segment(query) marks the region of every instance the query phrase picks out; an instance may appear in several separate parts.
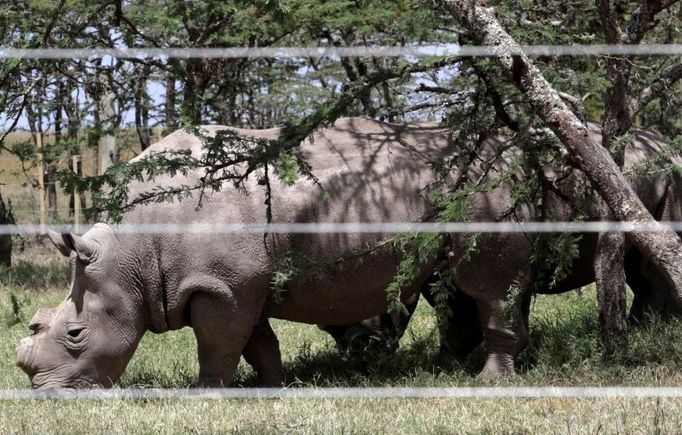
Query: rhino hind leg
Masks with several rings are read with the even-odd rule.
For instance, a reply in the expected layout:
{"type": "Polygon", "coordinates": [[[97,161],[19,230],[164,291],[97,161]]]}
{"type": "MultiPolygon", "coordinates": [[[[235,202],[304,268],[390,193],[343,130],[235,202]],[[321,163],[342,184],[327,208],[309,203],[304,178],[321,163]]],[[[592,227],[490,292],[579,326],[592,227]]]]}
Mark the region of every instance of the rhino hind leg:
{"type": "Polygon", "coordinates": [[[259,317],[254,313],[235,309],[235,304],[213,293],[197,292],[192,295],[190,302],[191,323],[197,340],[199,363],[199,386],[212,388],[227,387],[231,384],[236,369],[244,349],[252,334],[255,321],[259,317]]]}
{"type": "Polygon", "coordinates": [[[251,365],[258,375],[258,387],[280,387],[283,385],[282,366],[281,357],[278,340],[267,319],[265,319],[255,326],[251,335],[243,351],[243,355],[246,361],[251,365]]]}
{"type": "Polygon", "coordinates": [[[318,325],[319,328],[332,336],[336,342],[337,348],[341,353],[355,359],[372,359],[379,353],[392,353],[397,350],[400,339],[403,335],[418,304],[420,293],[416,293],[404,301],[406,311],[395,316],[388,313],[381,314],[354,324],[336,325],[318,325]]]}

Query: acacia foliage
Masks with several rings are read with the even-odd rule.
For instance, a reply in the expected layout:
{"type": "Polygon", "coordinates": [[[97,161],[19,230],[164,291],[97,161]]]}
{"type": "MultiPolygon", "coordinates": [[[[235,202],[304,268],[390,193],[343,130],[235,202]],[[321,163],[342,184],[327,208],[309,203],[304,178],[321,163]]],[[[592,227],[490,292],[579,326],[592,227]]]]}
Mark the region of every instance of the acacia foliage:
{"type": "MultiPolygon", "coordinates": [[[[268,178],[271,171],[291,183],[299,176],[315,177],[295,147],[315,130],[345,115],[362,115],[393,121],[440,119],[449,127],[460,151],[433,168],[443,174],[462,173],[478,162],[481,142],[492,134],[508,137],[507,144],[523,151],[513,167],[525,175],[515,183],[514,204],[535,207],[542,219],[552,219],[552,211],[542,208],[542,192],[555,184],[539,169],[549,166],[560,180],[573,171],[557,139],[549,134],[493,58],[421,59],[340,58],[336,59],[157,59],[120,60],[107,64],[94,60],[61,62],[58,69],[51,62],[10,61],[2,65],[4,118],[27,116],[34,107],[47,108],[44,114],[34,118],[35,129],[56,127],[58,113],[53,104],[61,83],[85,91],[77,122],[91,126],[95,140],[104,122],[95,116],[101,86],[115,90],[118,110],[114,125],[121,125],[124,108],[139,110],[138,133],[156,122],[168,128],[213,123],[253,127],[284,125],[282,137],[274,142],[250,141],[221,134],[215,139],[205,137],[206,152],[202,160],[183,156],[170,161],[159,155],[133,166],[117,165],[102,177],[79,178],[65,171],[60,177],[64,188],[97,191],[91,213],[105,213],[115,218],[129,206],[126,185],[144,174],[176,173],[201,166],[211,168],[201,185],[151,193],[140,200],[149,201],[177,199],[205,189],[215,189],[227,182],[239,184],[248,176],[268,178]],[[164,83],[165,91],[157,107],[152,106],[147,87],[134,88],[141,81],[164,83]],[[5,84],[12,80],[22,84],[13,89],[5,84]],[[41,84],[42,93],[32,93],[35,83],[41,84]]],[[[14,47],[69,46],[108,47],[199,47],[327,45],[404,45],[434,42],[472,43],[472,38],[439,7],[416,0],[346,1],[225,1],[171,2],[164,0],[93,4],[70,0],[57,3],[36,1],[16,2],[4,10],[3,36],[14,47]],[[34,14],[40,17],[30,28],[20,18],[34,14]]],[[[604,14],[596,1],[514,0],[488,2],[505,28],[520,44],[610,43],[613,22],[627,30],[644,1],[610,2],[610,14],[604,14]]],[[[670,143],[680,145],[682,111],[678,58],[642,56],[624,59],[633,67],[626,91],[637,100],[651,91],[634,119],[635,125],[660,132],[670,143]],[[664,87],[651,87],[667,76],[664,87]]],[[[613,84],[607,70],[612,59],[605,56],[576,57],[542,56],[533,61],[581,119],[600,120],[609,102],[607,96],[613,84]]],[[[432,195],[442,220],[466,220],[466,198],[488,187],[477,181],[451,177],[455,183],[443,182],[432,195]]],[[[554,282],[567,272],[577,239],[537,237],[535,260],[554,282]]],[[[640,41],[644,43],[681,43],[680,2],[671,2],[650,21],[640,41]]],[[[401,238],[397,246],[404,251],[405,261],[390,292],[396,296],[409,277],[411,267],[444,240],[419,235],[401,238]]],[[[569,195],[578,219],[594,216],[593,192],[586,183],[573,186],[569,195]]],[[[625,131],[610,139],[614,152],[629,139],[625,131]]],[[[514,219],[514,210],[510,210],[499,219],[514,219]]]]}

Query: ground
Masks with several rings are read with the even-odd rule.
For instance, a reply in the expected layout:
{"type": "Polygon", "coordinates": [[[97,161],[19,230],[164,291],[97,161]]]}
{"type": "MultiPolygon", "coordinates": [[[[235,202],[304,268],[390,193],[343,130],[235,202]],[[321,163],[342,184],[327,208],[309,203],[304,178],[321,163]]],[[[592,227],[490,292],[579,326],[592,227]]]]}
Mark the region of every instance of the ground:
{"type": "MultiPolygon", "coordinates": [[[[682,425],[682,399],[419,399],[352,399],[336,400],[290,399],[282,400],[188,401],[81,401],[68,402],[0,401],[0,433],[25,432],[57,432],[80,433],[103,432],[206,432],[381,433],[467,432],[474,433],[527,432],[580,433],[613,432],[677,432],[682,425]]],[[[287,385],[292,387],[371,386],[529,386],[540,385],[575,386],[678,386],[682,384],[682,324],[678,321],[663,322],[654,319],[643,327],[632,329],[629,348],[605,362],[597,345],[595,292],[591,287],[558,296],[538,296],[533,303],[530,346],[520,358],[517,377],[494,381],[477,379],[474,374],[483,365],[483,350],[478,350],[465,363],[434,372],[431,362],[437,350],[438,335],[433,314],[427,304],[421,303],[397,354],[389,358],[374,358],[371,363],[345,360],[336,350],[331,339],[314,326],[281,321],[272,322],[281,342],[287,385]]],[[[14,349],[19,340],[30,333],[27,322],[39,307],[55,307],[68,291],[68,266],[50,246],[31,241],[17,256],[14,269],[0,271],[0,379],[0,390],[28,388],[28,379],[14,364],[14,349]]],[[[198,374],[195,342],[190,329],[159,335],[147,334],[121,380],[119,387],[190,387],[198,374]]],[[[256,378],[248,366],[241,364],[236,377],[236,386],[253,386],[256,378]]]]}

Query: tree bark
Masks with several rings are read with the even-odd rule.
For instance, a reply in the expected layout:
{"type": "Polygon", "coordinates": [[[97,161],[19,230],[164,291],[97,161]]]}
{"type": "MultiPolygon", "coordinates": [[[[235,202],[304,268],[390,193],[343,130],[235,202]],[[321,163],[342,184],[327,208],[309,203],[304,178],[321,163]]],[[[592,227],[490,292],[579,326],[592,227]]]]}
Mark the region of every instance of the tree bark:
{"type": "Polygon", "coordinates": [[[492,9],[485,8],[469,0],[440,0],[454,17],[463,23],[476,40],[483,44],[499,48],[499,61],[503,69],[521,91],[535,112],[563,143],[574,166],[583,171],[618,220],[648,224],[658,228],[656,232],[634,232],[627,235],[632,241],[660,270],[670,285],[677,303],[682,303],[682,243],[676,233],[656,222],[637,196],[606,149],[589,138],[587,129],[561,99],[537,68],[533,65],[517,44],[499,24],[492,9]]]}
{"type": "Polygon", "coordinates": [[[149,147],[151,143],[149,131],[149,99],[146,88],[151,68],[148,64],[137,69],[137,80],[134,87],[134,98],[135,120],[136,130],[142,151],[149,147]]]}
{"type": "Polygon", "coordinates": [[[99,118],[102,131],[99,141],[100,174],[103,174],[110,166],[114,164],[118,153],[117,149],[115,133],[116,123],[115,118],[116,114],[115,101],[115,95],[112,89],[112,86],[106,74],[100,73],[99,79],[104,91],[99,98],[99,105],[98,110],[100,111],[99,118]]]}
{"type": "MultiPolygon", "coordinates": [[[[594,263],[597,288],[599,312],[599,329],[602,347],[606,357],[614,354],[619,347],[627,344],[626,314],[625,297],[626,287],[624,270],[625,238],[621,233],[600,233],[598,240],[594,263]]],[[[605,107],[602,128],[602,146],[615,156],[616,165],[622,170],[624,162],[624,151],[627,144],[619,149],[615,149],[614,140],[629,130],[631,121],[628,111],[628,86],[630,70],[630,62],[623,57],[614,56],[607,59],[606,75],[611,83],[605,95],[605,107]]],[[[598,7],[606,39],[611,44],[623,43],[623,33],[617,22],[613,6],[609,0],[597,0],[598,7]]],[[[601,216],[602,220],[613,220],[612,215],[603,204],[601,216]]]]}
{"type": "Polygon", "coordinates": [[[209,75],[210,73],[206,70],[205,65],[201,60],[195,59],[189,59],[186,64],[184,82],[183,98],[181,108],[183,116],[183,121],[198,125],[202,124],[202,113],[200,101],[206,90],[210,80],[209,75]]]}
{"type": "Polygon", "coordinates": [[[58,219],[56,180],[56,164],[57,156],[61,153],[63,136],[62,131],[64,124],[62,106],[62,101],[63,85],[60,79],[57,77],[57,87],[54,100],[51,105],[54,112],[54,139],[50,148],[57,151],[45,153],[45,174],[44,176],[48,207],[48,218],[54,222],[58,219]]]}
{"type": "MultiPolygon", "coordinates": [[[[599,318],[599,332],[602,348],[605,356],[611,356],[619,350],[627,347],[626,279],[624,269],[624,252],[625,238],[623,233],[606,232],[599,233],[594,265],[597,291],[599,318]]],[[[610,214],[605,210],[607,219],[610,214]]]]}
{"type": "Polygon", "coordinates": [[[176,100],[175,98],[176,94],[175,87],[176,80],[174,75],[170,73],[166,76],[165,97],[165,110],[166,128],[171,129],[177,128],[176,127],[175,108],[176,104],[176,100]]]}

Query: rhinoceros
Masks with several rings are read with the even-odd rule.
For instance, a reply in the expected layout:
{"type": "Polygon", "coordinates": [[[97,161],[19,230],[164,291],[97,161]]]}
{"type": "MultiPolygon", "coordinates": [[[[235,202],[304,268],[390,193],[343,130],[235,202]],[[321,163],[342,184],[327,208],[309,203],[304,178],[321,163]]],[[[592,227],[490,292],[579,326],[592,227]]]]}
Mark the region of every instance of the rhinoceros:
{"type": "MultiPolygon", "coordinates": [[[[680,316],[682,310],[673,299],[669,286],[660,272],[635,246],[628,245],[625,257],[625,268],[626,280],[634,295],[629,319],[636,324],[646,319],[647,314],[671,315],[680,316]]],[[[362,356],[367,349],[395,350],[416,306],[417,298],[413,297],[407,305],[407,313],[397,317],[385,313],[355,324],[345,325],[319,326],[334,338],[340,350],[362,356]]],[[[443,325],[438,363],[445,363],[452,357],[461,361],[483,340],[486,320],[479,317],[477,299],[463,291],[452,288],[447,303],[452,314],[443,325]]],[[[665,174],[662,168],[633,178],[633,187],[655,218],[664,221],[679,221],[682,217],[682,182],[677,172],[665,174]]],[[[594,258],[597,242],[597,233],[580,234],[578,255],[565,278],[552,284],[546,279],[552,272],[536,270],[532,291],[541,294],[557,294],[585,286],[595,281],[594,268],[594,258]]],[[[633,132],[634,141],[625,151],[625,170],[630,171],[638,164],[648,160],[662,166],[672,164],[682,168],[682,159],[663,152],[667,147],[655,133],[637,130],[633,132]]],[[[566,215],[570,207],[563,199],[549,191],[546,206],[556,213],[566,215]]],[[[531,289],[526,289],[521,306],[523,322],[528,325],[529,306],[531,289]]],[[[427,282],[421,292],[430,305],[435,306],[436,302],[431,291],[431,282],[427,282]]],[[[591,123],[590,128],[595,138],[599,138],[599,126],[591,123]]],[[[509,250],[515,247],[503,246],[499,249],[509,250]]],[[[519,252],[519,255],[527,256],[528,252],[519,252]]]]}
{"type": "MultiPolygon", "coordinates": [[[[387,234],[269,234],[236,233],[218,234],[122,234],[103,222],[81,236],[73,234],[50,235],[53,242],[72,262],[73,276],[69,296],[54,310],[40,309],[29,324],[35,334],[20,341],[15,362],[29,375],[33,388],[112,386],[119,378],[146,330],[159,333],[191,326],[197,338],[200,367],[199,384],[208,386],[229,385],[242,353],[268,385],[280,383],[278,343],[266,319],[273,317],[314,324],[353,323],[387,310],[385,288],[394,275],[399,256],[385,240],[387,234]],[[306,282],[292,280],[279,298],[274,298],[270,279],[282,256],[291,253],[319,260],[328,259],[332,265],[306,282]],[[356,264],[347,261],[340,268],[335,260],[379,244],[377,250],[356,264]]],[[[437,160],[450,149],[445,132],[440,128],[399,126],[353,118],[339,120],[334,127],[315,133],[314,143],[303,143],[303,151],[310,153],[314,165],[316,153],[325,153],[323,168],[312,167],[324,191],[314,182],[305,178],[289,188],[272,176],[272,222],[369,222],[420,221],[430,211],[422,190],[433,178],[427,160],[437,160]]],[[[156,203],[137,207],[123,215],[122,224],[193,223],[266,223],[264,187],[252,176],[240,190],[228,184],[219,192],[205,192],[201,208],[196,197],[173,203],[156,203]]],[[[187,149],[201,153],[201,139],[179,130],[152,146],[147,153],[169,149],[187,149]]],[[[145,182],[131,187],[132,196],[160,185],[195,184],[204,173],[198,171],[187,176],[145,182]]],[[[428,276],[430,264],[425,264],[419,276],[403,289],[404,298],[414,294],[428,276]]],[[[254,137],[274,137],[278,130],[241,132],[254,137]]],[[[224,127],[208,126],[203,129],[210,135],[224,127]]]]}
{"type": "MultiPolygon", "coordinates": [[[[145,331],[160,333],[189,326],[195,331],[199,356],[199,384],[207,386],[229,385],[241,354],[255,368],[264,384],[281,383],[281,365],[277,340],[269,325],[268,317],[322,325],[352,324],[387,311],[386,286],[392,281],[402,254],[385,241],[389,234],[345,233],[303,234],[203,233],[181,234],[121,234],[102,222],[83,235],[65,234],[50,237],[61,252],[71,258],[73,273],[70,294],[56,310],[40,310],[29,324],[35,335],[22,340],[17,349],[17,364],[29,375],[33,388],[111,386],[118,380],[145,331]],[[321,270],[302,279],[291,279],[283,293],[273,294],[270,278],[283,256],[293,254],[317,260],[321,270]],[[372,251],[359,262],[337,261],[363,250],[372,251]]],[[[435,214],[427,192],[435,176],[430,164],[455,151],[446,130],[430,125],[399,126],[361,118],[343,118],[301,145],[324,191],[312,180],[302,180],[288,187],[272,176],[272,222],[408,222],[428,220],[435,214]]],[[[528,338],[524,322],[507,323],[505,310],[508,288],[527,285],[532,276],[529,258],[518,253],[530,252],[531,237],[517,233],[487,235],[467,262],[458,268],[456,287],[476,300],[484,328],[487,356],[484,372],[512,374],[514,357],[528,338]]],[[[219,192],[205,192],[201,208],[197,198],[138,206],[124,215],[123,224],[191,223],[266,223],[264,187],[253,177],[240,190],[227,185],[219,192]]],[[[508,180],[485,192],[473,194],[468,203],[470,220],[495,221],[511,209],[512,181],[508,180]]],[[[426,283],[442,253],[452,265],[460,262],[471,235],[453,233],[435,256],[421,263],[415,278],[401,287],[401,298],[410,298],[426,283]]],[[[179,130],[152,146],[146,153],[181,148],[201,153],[201,139],[179,130]]],[[[132,187],[133,195],[160,185],[193,185],[204,174],[200,170],[186,176],[145,182],[132,187]]],[[[276,130],[234,130],[246,136],[272,138],[280,133],[276,130]]],[[[512,158],[499,159],[492,173],[513,172],[512,158]]],[[[500,142],[492,139],[483,146],[484,159],[499,152],[500,142]]],[[[532,208],[517,208],[516,219],[534,219],[532,208]]],[[[467,174],[471,180],[482,175],[478,165],[467,174]]],[[[213,126],[204,128],[208,135],[227,127],[213,126]]],[[[643,196],[645,203],[656,196],[643,196]]]]}

